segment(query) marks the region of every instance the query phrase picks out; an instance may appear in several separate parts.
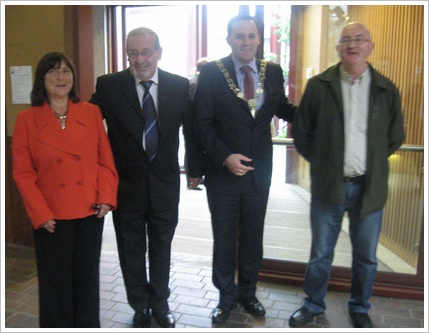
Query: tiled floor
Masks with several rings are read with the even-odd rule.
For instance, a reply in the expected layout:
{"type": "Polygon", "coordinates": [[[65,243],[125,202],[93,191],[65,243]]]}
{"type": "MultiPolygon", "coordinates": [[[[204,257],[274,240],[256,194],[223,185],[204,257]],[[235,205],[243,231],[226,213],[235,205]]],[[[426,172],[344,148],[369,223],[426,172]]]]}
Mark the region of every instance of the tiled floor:
{"type": "MultiPolygon", "coordinates": [[[[173,254],[173,264],[171,270],[171,287],[170,306],[176,318],[176,328],[195,328],[201,330],[214,327],[221,328],[256,328],[261,330],[276,328],[289,328],[288,319],[292,313],[300,304],[304,295],[302,288],[263,282],[258,283],[257,296],[267,309],[266,319],[257,319],[248,314],[239,305],[232,313],[228,321],[220,325],[212,326],[210,316],[212,309],[217,305],[218,294],[211,281],[211,262],[205,257],[190,255],[173,254]]],[[[5,296],[4,328],[38,328],[37,280],[33,248],[5,244],[5,296]]],[[[113,254],[109,251],[103,251],[101,263],[101,323],[104,332],[109,328],[116,332],[121,328],[131,328],[133,313],[127,302],[117,255],[113,254]]],[[[377,328],[400,328],[407,331],[425,327],[424,308],[424,301],[378,297],[372,297],[373,307],[370,314],[377,328]]],[[[351,328],[346,309],[348,294],[337,292],[329,292],[327,299],[328,308],[324,314],[317,317],[305,328],[343,328],[351,328]]],[[[153,321],[152,328],[157,327],[153,321]]]]}
{"type": "MultiPolygon", "coordinates": [[[[300,305],[304,296],[302,288],[263,282],[258,283],[257,296],[268,311],[264,319],[257,319],[248,314],[239,305],[232,313],[227,322],[212,327],[211,312],[218,302],[218,292],[211,282],[211,258],[212,238],[209,212],[207,207],[205,190],[199,191],[187,190],[183,178],[179,217],[179,223],[172,246],[173,250],[170,285],[171,293],[169,304],[176,318],[176,327],[189,331],[192,327],[197,331],[216,328],[223,330],[253,328],[259,331],[281,329],[291,331],[296,330],[288,326],[288,318],[300,305]]],[[[308,196],[292,186],[288,186],[278,191],[274,182],[267,215],[267,222],[264,240],[266,255],[281,256],[290,251],[288,255],[307,260],[309,239],[308,232],[308,196]],[[285,215],[280,215],[283,210],[290,220],[290,214],[295,217],[292,225],[283,225],[279,222],[285,219],[285,215]],[[285,242],[289,238],[296,238],[301,243],[285,242]],[[292,234],[297,237],[285,237],[292,234]]],[[[6,244],[4,250],[4,270],[5,286],[3,294],[5,303],[2,328],[38,328],[38,296],[36,267],[32,248],[6,244]]],[[[106,219],[101,262],[101,319],[102,331],[117,331],[132,327],[133,312],[127,302],[116,249],[116,244],[112,220],[110,216],[106,219]]],[[[370,300],[373,306],[370,313],[376,327],[384,331],[388,328],[399,328],[403,331],[427,331],[424,301],[378,297],[374,297],[370,300]]],[[[343,331],[351,327],[347,311],[348,293],[329,292],[327,298],[327,311],[322,315],[318,316],[305,328],[339,328],[343,331]]],[[[342,235],[337,246],[339,264],[347,265],[350,259],[347,235],[342,235]]],[[[389,265],[381,263],[380,268],[384,270],[392,269],[389,265]]],[[[154,331],[157,326],[153,320],[154,331]]]]}

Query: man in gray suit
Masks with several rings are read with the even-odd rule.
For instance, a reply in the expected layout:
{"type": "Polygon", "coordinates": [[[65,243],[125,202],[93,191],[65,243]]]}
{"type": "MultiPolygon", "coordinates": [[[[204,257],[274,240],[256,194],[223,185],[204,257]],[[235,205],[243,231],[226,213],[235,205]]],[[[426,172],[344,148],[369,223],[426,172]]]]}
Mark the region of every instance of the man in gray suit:
{"type": "MultiPolygon", "coordinates": [[[[162,51],[157,34],[148,28],[136,28],[129,33],[127,39],[127,54],[130,67],[120,72],[102,76],[97,79],[96,90],[90,101],[95,104],[99,105],[108,127],[108,132],[119,176],[118,207],[113,214],[113,218],[121,267],[129,303],[135,311],[133,327],[150,327],[152,315],[160,327],[175,327],[175,319],[169,308],[167,300],[170,294],[169,283],[171,244],[178,220],[178,208],[180,188],[180,169],[178,159],[179,129],[182,124],[186,141],[186,150],[189,157],[189,175],[199,175],[196,153],[190,127],[190,110],[189,83],[187,79],[161,70],[157,65],[162,56],[162,51]],[[156,117],[150,121],[155,125],[151,128],[145,128],[145,112],[149,109],[156,112],[156,117]],[[147,135],[154,129],[156,145],[153,153],[149,153],[150,140],[147,135]],[[149,251],[149,276],[147,276],[146,252],[149,251]],[[152,101],[150,107],[146,107],[148,99],[152,101]]],[[[196,177],[190,180],[191,186],[197,186],[202,178],[196,177]]]]}

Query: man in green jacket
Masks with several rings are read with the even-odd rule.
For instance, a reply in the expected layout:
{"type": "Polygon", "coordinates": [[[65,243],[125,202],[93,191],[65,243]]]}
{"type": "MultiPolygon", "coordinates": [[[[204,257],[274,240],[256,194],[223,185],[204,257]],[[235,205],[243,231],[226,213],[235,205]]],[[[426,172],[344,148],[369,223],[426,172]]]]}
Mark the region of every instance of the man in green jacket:
{"type": "Polygon", "coordinates": [[[361,23],[348,23],[343,30],[336,49],[342,61],[309,80],[302,100],[293,122],[293,136],[297,150],[311,164],[311,219],[312,241],[311,251],[305,277],[304,290],[306,294],[303,305],[289,319],[290,326],[303,326],[315,316],[324,312],[326,308],[325,301],[336,242],[339,234],[344,213],[348,212],[350,224],[350,235],[353,251],[351,282],[351,295],[348,304],[348,310],[354,327],[372,327],[372,322],[367,313],[370,307],[369,300],[371,296],[377,269],[376,250],[382,223],[383,208],[387,199],[388,187],[388,157],[400,147],[404,139],[404,128],[399,91],[391,81],[376,71],[367,61],[367,57],[371,54],[374,44],[371,40],[369,31],[361,23]]]}

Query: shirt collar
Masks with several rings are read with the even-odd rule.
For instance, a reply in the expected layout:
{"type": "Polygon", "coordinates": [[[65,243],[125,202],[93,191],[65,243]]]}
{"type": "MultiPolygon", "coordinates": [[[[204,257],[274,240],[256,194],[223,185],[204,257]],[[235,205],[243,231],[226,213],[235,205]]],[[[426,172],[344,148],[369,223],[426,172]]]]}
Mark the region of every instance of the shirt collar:
{"type": "Polygon", "coordinates": [[[342,65],[340,67],[340,76],[341,80],[344,80],[348,82],[349,83],[360,82],[358,83],[362,82],[363,79],[369,75],[369,68],[367,65],[363,73],[355,79],[351,78],[353,77],[347,73],[344,69],[342,65]]]}
{"type": "Polygon", "coordinates": [[[246,65],[250,67],[251,67],[252,71],[256,73],[258,73],[258,70],[256,65],[256,61],[255,56],[249,64],[244,64],[242,63],[232,55],[232,59],[234,66],[235,71],[241,73],[240,69],[241,67],[246,65]]]}

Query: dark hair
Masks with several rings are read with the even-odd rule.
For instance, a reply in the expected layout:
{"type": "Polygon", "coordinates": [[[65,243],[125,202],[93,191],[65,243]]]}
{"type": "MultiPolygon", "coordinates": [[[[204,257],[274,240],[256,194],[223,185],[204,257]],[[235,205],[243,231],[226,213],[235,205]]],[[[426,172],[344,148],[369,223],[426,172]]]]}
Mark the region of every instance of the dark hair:
{"type": "Polygon", "coordinates": [[[227,30],[228,36],[230,36],[232,32],[232,28],[233,24],[238,23],[236,22],[242,21],[249,20],[254,22],[259,34],[259,27],[258,22],[255,17],[247,14],[240,14],[230,19],[229,24],[228,22],[227,30]]]}
{"type": "Polygon", "coordinates": [[[50,52],[43,56],[39,62],[37,66],[34,83],[31,93],[31,106],[42,106],[46,100],[48,103],[48,98],[47,93],[45,87],[45,76],[48,71],[54,68],[57,69],[61,67],[61,62],[65,63],[67,67],[69,67],[72,73],[73,77],[73,85],[71,90],[69,93],[69,97],[72,102],[75,103],[79,102],[80,99],[77,91],[76,84],[76,79],[75,70],[73,65],[71,61],[64,53],[60,52],[50,52]]]}

